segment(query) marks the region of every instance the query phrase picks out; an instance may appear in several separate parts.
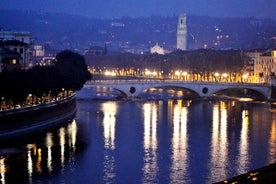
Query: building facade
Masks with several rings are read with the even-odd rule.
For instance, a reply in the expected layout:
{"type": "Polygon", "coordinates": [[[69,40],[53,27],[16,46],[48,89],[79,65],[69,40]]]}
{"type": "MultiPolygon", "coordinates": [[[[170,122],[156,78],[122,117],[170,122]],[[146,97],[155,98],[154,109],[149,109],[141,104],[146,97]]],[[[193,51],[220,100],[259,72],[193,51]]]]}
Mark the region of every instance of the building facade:
{"type": "Polygon", "coordinates": [[[30,63],[31,47],[31,36],[30,32],[25,32],[5,31],[1,29],[0,29],[0,47],[3,48],[5,49],[3,50],[9,49],[10,51],[17,52],[20,56],[19,61],[18,65],[19,64],[24,68],[28,68],[30,63]]]}
{"type": "Polygon", "coordinates": [[[275,78],[276,74],[276,50],[271,50],[273,51],[259,52],[251,52],[247,53],[247,55],[254,63],[254,75],[252,78],[253,82],[260,83],[269,83],[272,78],[275,78]]]}
{"type": "Polygon", "coordinates": [[[159,43],[156,43],[156,45],[150,48],[150,53],[152,54],[156,53],[157,54],[164,55],[165,53],[164,49],[157,44],[159,43]]]}
{"type": "Polygon", "coordinates": [[[0,48],[0,72],[3,70],[1,69],[12,70],[16,68],[21,68],[21,66],[19,62],[21,57],[19,53],[6,48],[0,48]]]}
{"type": "Polygon", "coordinates": [[[180,14],[178,19],[177,34],[177,49],[182,50],[187,50],[187,29],[186,20],[186,16],[185,14],[181,14],[181,16],[180,14]]]}

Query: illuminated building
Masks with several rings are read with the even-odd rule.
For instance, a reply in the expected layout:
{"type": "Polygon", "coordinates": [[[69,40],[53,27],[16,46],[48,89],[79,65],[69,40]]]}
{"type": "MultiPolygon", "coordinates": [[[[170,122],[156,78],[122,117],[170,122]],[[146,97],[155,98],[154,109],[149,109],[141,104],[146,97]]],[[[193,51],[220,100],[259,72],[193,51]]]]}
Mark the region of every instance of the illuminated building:
{"type": "Polygon", "coordinates": [[[187,50],[187,31],[186,20],[186,16],[185,14],[181,14],[181,16],[180,14],[178,19],[177,34],[177,49],[182,50],[187,50]]]}
{"type": "Polygon", "coordinates": [[[159,43],[156,43],[156,45],[152,47],[151,46],[150,53],[152,54],[156,53],[162,55],[166,54],[165,53],[164,49],[157,44],[159,43]]]}
{"type": "Polygon", "coordinates": [[[33,56],[39,57],[43,57],[45,54],[45,50],[43,46],[44,45],[34,45],[33,48],[33,56]]]}
{"type": "Polygon", "coordinates": [[[276,76],[276,50],[271,50],[273,51],[259,52],[248,52],[247,55],[249,57],[254,61],[254,81],[260,83],[266,83],[270,82],[271,78],[276,76]]]}

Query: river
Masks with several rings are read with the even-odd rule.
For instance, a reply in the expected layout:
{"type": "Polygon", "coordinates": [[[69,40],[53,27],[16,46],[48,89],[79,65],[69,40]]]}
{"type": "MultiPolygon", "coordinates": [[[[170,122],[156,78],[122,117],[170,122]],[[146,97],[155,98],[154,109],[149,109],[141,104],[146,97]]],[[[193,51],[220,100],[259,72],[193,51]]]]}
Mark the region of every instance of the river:
{"type": "Polygon", "coordinates": [[[178,99],[116,100],[111,98],[102,100],[96,99],[83,99],[77,101],[77,114],[75,119],[45,132],[41,132],[9,140],[0,140],[0,183],[131,183],[211,183],[220,181],[272,163],[276,162],[276,104],[260,101],[216,100],[201,100],[197,99],[191,100],[178,99]]]}

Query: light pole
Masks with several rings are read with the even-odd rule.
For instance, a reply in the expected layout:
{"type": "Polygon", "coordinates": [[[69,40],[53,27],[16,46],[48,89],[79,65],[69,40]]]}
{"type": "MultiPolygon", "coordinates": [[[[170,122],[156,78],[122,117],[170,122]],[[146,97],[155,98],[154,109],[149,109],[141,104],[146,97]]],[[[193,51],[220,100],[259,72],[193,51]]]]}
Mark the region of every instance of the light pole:
{"type": "Polygon", "coordinates": [[[220,75],[217,71],[216,73],[214,73],[216,83],[217,81],[218,83],[218,79],[220,75]]]}

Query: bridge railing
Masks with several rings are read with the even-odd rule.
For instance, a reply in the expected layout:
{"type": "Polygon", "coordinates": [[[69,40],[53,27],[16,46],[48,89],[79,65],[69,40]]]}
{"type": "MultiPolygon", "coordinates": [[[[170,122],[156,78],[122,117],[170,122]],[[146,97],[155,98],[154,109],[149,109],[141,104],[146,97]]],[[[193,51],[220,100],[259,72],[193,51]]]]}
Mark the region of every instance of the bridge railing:
{"type": "Polygon", "coordinates": [[[113,84],[139,84],[143,83],[148,84],[154,84],[152,83],[159,84],[167,83],[174,84],[184,83],[189,84],[201,84],[212,85],[217,84],[222,85],[226,85],[245,86],[270,86],[266,83],[254,83],[236,82],[222,82],[204,81],[192,81],[182,80],[164,79],[128,79],[130,80],[122,79],[113,79],[109,80],[90,80],[86,82],[86,85],[94,85],[113,84]]]}

